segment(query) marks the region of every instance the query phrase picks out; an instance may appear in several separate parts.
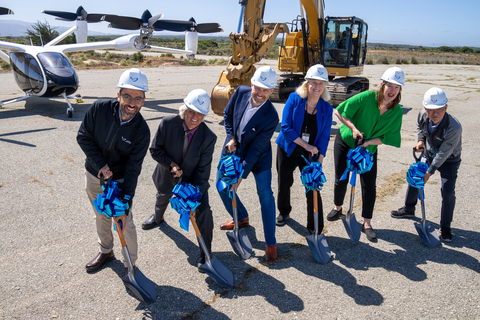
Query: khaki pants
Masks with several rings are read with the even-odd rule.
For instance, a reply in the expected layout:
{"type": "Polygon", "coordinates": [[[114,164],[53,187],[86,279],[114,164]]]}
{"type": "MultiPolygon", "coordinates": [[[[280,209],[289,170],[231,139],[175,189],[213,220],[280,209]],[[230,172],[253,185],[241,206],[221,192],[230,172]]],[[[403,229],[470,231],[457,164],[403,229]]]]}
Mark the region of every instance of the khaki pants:
{"type": "MultiPolygon", "coordinates": [[[[113,223],[112,219],[100,214],[96,211],[92,201],[97,199],[97,195],[103,193],[103,191],[100,185],[100,180],[85,170],[85,189],[95,214],[99,248],[101,253],[109,253],[113,248],[114,243],[113,239],[112,228],[113,223]]],[[[133,266],[137,259],[138,246],[136,228],[133,222],[132,210],[130,208],[123,231],[124,236],[128,249],[133,266]]],[[[127,267],[127,259],[123,250],[122,249],[123,262],[127,267]]],[[[120,179],[119,182],[123,182],[120,179]]]]}

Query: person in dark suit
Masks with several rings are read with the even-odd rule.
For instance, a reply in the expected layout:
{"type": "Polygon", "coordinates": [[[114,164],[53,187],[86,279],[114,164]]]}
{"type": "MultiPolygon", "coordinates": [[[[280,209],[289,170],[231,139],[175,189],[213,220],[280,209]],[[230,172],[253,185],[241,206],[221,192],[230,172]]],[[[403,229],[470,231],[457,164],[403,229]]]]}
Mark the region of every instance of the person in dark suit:
{"type": "MultiPolygon", "coordinates": [[[[152,177],[157,190],[156,196],[155,213],[141,225],[144,230],[152,229],[164,221],[164,214],[172,194],[173,188],[180,178],[183,181],[199,187],[202,194],[201,204],[194,213],[197,223],[205,241],[207,248],[210,253],[213,234],[213,219],[208,197],[209,179],[214,148],[217,137],[207,126],[203,121],[205,116],[209,111],[210,99],[207,93],[201,89],[195,89],[189,93],[184,100],[184,104],[179,110],[179,114],[165,117],[161,121],[150,147],[150,154],[157,163],[152,177]]],[[[199,266],[205,263],[205,257],[202,250],[200,256],[199,266]]]]}
{"type": "MultiPolygon", "coordinates": [[[[241,86],[237,89],[228,103],[224,111],[224,123],[227,136],[221,154],[234,153],[241,158],[244,170],[243,174],[231,188],[236,193],[242,181],[252,172],[255,178],[261,209],[266,244],[265,257],[267,262],[272,263],[277,259],[275,232],[275,202],[271,185],[272,150],[270,141],[279,121],[278,113],[269,99],[276,85],[276,73],[272,68],[266,66],[258,68],[251,80],[251,87],[241,86]]],[[[244,227],[249,225],[248,212],[238,197],[237,206],[239,226],[244,227]]],[[[228,187],[218,192],[229,214],[233,216],[232,200],[228,195],[228,187]]],[[[231,230],[234,226],[233,219],[219,226],[223,230],[231,230]]],[[[217,182],[222,177],[217,173],[217,182]]]]}

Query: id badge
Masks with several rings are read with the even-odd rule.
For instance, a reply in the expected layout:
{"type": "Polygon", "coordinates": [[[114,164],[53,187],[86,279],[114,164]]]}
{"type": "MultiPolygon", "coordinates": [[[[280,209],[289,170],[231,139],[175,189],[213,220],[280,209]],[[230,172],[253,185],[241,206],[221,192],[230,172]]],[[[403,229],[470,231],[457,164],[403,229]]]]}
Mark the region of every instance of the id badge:
{"type": "Polygon", "coordinates": [[[306,142],[308,144],[310,136],[310,134],[308,133],[302,133],[302,140],[306,142]]]}

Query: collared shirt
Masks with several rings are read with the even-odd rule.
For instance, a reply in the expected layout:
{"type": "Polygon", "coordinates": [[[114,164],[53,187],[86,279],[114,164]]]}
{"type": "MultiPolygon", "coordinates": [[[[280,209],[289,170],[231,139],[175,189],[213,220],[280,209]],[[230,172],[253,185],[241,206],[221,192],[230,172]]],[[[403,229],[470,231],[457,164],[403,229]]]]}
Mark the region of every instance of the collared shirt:
{"type": "Polygon", "coordinates": [[[241,120],[240,125],[236,133],[237,139],[240,144],[241,140],[241,136],[244,129],[247,124],[256,112],[264,105],[266,101],[259,106],[254,108],[252,105],[251,100],[249,100],[248,104],[245,110],[241,120]]]}
{"type": "Polygon", "coordinates": [[[130,118],[129,120],[125,121],[122,120],[120,108],[121,108],[119,105],[118,114],[119,112],[120,125],[123,125],[130,122],[134,117],[130,118]]]}

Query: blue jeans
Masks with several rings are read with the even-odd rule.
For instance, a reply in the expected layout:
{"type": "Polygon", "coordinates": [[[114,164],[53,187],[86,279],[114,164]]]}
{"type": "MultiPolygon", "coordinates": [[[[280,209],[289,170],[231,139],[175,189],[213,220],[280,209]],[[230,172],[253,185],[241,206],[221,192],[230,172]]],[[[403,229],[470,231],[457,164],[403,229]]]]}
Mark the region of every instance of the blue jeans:
{"type": "MultiPolygon", "coordinates": [[[[453,214],[456,200],[455,191],[455,186],[457,177],[457,173],[460,165],[460,161],[455,163],[444,163],[436,170],[440,172],[441,180],[441,191],[442,199],[441,214],[440,227],[450,228],[451,222],[453,219],[453,214]]],[[[414,188],[409,185],[407,189],[407,192],[405,200],[405,209],[411,211],[415,211],[415,205],[417,204],[418,194],[418,189],[414,188]]]]}
{"type": "MultiPolygon", "coordinates": [[[[266,245],[271,246],[276,245],[275,230],[275,217],[276,211],[275,202],[271,185],[272,176],[271,169],[269,169],[254,175],[261,208],[262,219],[266,245]]],[[[229,188],[228,187],[223,190],[218,192],[228,213],[233,217],[232,199],[229,197],[228,192],[229,188]]],[[[248,212],[243,204],[237,194],[237,200],[236,202],[237,206],[238,220],[242,221],[248,217],[248,212]]],[[[220,174],[218,171],[216,181],[217,182],[221,179],[220,174]]]]}

